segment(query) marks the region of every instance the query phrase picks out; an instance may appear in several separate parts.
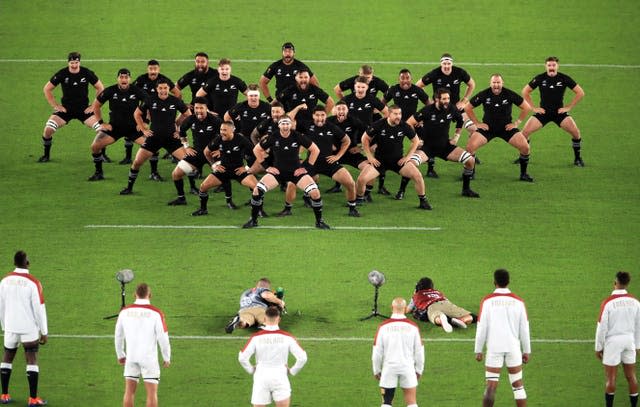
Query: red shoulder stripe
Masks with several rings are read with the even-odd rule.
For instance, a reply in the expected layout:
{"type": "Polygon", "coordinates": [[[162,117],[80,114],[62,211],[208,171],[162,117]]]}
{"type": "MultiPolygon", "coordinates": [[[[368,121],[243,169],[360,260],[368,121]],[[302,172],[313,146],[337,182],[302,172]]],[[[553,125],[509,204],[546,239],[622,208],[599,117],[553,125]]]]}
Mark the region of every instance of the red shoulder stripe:
{"type": "Polygon", "coordinates": [[[164,313],[158,308],[152,305],[148,304],[132,304],[127,306],[122,310],[126,309],[135,308],[142,308],[151,310],[159,314],[163,327],[164,332],[168,332],[168,328],[165,319],[164,313]]]}
{"type": "Polygon", "coordinates": [[[40,282],[37,278],[30,274],[11,272],[6,276],[15,276],[25,278],[29,280],[35,284],[38,292],[40,304],[44,304],[45,300],[44,299],[42,286],[40,282]]]}
{"type": "MultiPolygon", "coordinates": [[[[477,322],[479,322],[480,321],[484,303],[487,300],[497,297],[503,297],[505,296],[513,298],[523,303],[524,305],[524,300],[520,297],[516,295],[513,293],[491,293],[483,298],[480,304],[479,310],[477,318],[477,322]]],[[[528,315],[525,306],[525,315],[528,321],[528,315]]]]}
{"type": "Polygon", "coordinates": [[[618,298],[627,297],[635,299],[635,296],[632,295],[627,293],[628,294],[620,294],[612,295],[603,300],[600,307],[600,310],[597,322],[600,322],[601,320],[602,315],[607,304],[613,300],[617,299],[618,298]]]}
{"type": "Polygon", "coordinates": [[[409,318],[401,319],[393,319],[389,318],[384,321],[379,325],[374,338],[374,346],[376,345],[379,332],[382,327],[390,323],[399,322],[407,323],[419,329],[419,327],[415,322],[408,319],[409,318]]]}
{"type": "Polygon", "coordinates": [[[278,329],[280,330],[272,331],[264,330],[260,330],[252,335],[250,337],[244,346],[241,350],[241,352],[244,352],[248,346],[251,341],[255,338],[260,336],[272,334],[278,334],[290,337],[291,338],[302,348],[299,344],[296,338],[290,333],[286,331],[282,330],[278,329]]]}

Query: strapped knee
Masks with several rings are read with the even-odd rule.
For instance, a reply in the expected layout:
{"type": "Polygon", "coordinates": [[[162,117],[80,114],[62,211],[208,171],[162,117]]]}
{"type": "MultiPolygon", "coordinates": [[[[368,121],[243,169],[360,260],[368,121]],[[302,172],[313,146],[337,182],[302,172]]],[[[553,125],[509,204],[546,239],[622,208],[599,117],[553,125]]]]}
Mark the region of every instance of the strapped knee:
{"type": "Polygon", "coordinates": [[[383,399],[383,403],[387,405],[392,405],[396,389],[394,388],[381,388],[381,394],[383,399]]]}
{"type": "Polygon", "coordinates": [[[526,393],[526,392],[523,386],[517,388],[513,387],[512,388],[515,400],[523,400],[527,398],[526,393]]]}
{"type": "Polygon", "coordinates": [[[307,185],[304,189],[304,193],[308,195],[314,190],[317,190],[318,188],[317,184],[314,182],[310,183],[312,184],[307,185]]]}
{"type": "Polygon", "coordinates": [[[473,121],[469,119],[466,122],[465,120],[464,127],[465,129],[469,129],[470,127],[474,126],[473,121]]]}
{"type": "Polygon", "coordinates": [[[497,382],[499,381],[500,373],[485,371],[485,379],[488,381],[492,381],[497,382]]]}
{"type": "Polygon", "coordinates": [[[512,384],[522,379],[523,376],[522,371],[520,371],[516,373],[509,373],[509,379],[512,384]]]}
{"type": "Polygon", "coordinates": [[[178,169],[179,168],[188,176],[192,175],[194,172],[194,170],[192,166],[188,162],[184,160],[180,160],[177,164],[178,169]]]}
{"type": "Polygon", "coordinates": [[[415,153],[417,154],[413,154],[410,158],[410,160],[413,160],[416,164],[418,167],[422,162],[422,160],[419,154],[415,153]]]}
{"type": "Polygon", "coordinates": [[[49,129],[53,132],[55,132],[58,128],[59,127],[57,123],[53,120],[47,120],[45,127],[49,129]]]}
{"type": "Polygon", "coordinates": [[[465,150],[461,155],[458,161],[464,164],[468,161],[474,156],[465,150]]]}
{"type": "Polygon", "coordinates": [[[257,183],[256,187],[258,191],[258,194],[261,198],[268,190],[267,186],[261,181],[257,183]]]}

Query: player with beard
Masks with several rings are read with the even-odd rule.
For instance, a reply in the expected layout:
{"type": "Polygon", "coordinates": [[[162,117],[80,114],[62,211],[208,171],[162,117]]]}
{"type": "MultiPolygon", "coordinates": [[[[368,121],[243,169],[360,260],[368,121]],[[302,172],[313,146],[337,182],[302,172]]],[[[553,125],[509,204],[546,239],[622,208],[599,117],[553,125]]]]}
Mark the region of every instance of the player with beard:
{"type": "Polygon", "coordinates": [[[369,163],[361,172],[357,180],[357,202],[364,203],[365,186],[382,172],[389,170],[412,179],[419,199],[419,209],[431,210],[432,208],[425,195],[425,185],[421,175],[416,166],[408,163],[419,145],[419,139],[413,129],[407,124],[401,121],[402,113],[400,107],[393,105],[389,110],[389,116],[373,123],[362,136],[362,146],[369,163]],[[405,136],[411,140],[411,145],[407,153],[403,155],[405,136]],[[374,154],[371,147],[375,143],[377,147],[374,154]]]}
{"type": "Polygon", "coordinates": [[[402,120],[405,121],[409,119],[413,114],[417,112],[418,102],[422,102],[425,106],[429,104],[429,98],[423,89],[412,83],[412,76],[410,71],[406,68],[399,71],[398,83],[390,87],[384,94],[382,102],[386,104],[392,102],[402,108],[402,120]]]}
{"type": "MultiPolygon", "coordinates": [[[[171,94],[177,98],[181,98],[181,93],[172,80],[160,73],[160,65],[158,61],[154,59],[148,61],[146,73],[138,76],[134,82],[134,85],[146,92],[148,96],[154,96],[156,93],[157,86],[160,80],[165,81],[169,86],[171,94]]],[[[158,163],[159,155],[157,151],[150,159],[151,173],[149,179],[156,181],[163,181],[163,179],[158,172],[158,163]]],[[[133,143],[125,143],[125,150],[126,155],[125,159],[120,162],[120,164],[131,164],[132,151],[133,143]]],[[[148,124],[145,116],[144,121],[148,124]]]]}
{"type": "MultiPolygon", "coordinates": [[[[362,76],[355,79],[353,92],[342,99],[346,104],[349,110],[350,115],[360,120],[365,126],[369,126],[374,121],[374,117],[379,116],[388,117],[388,108],[385,104],[369,91],[369,85],[366,77],[362,76]]],[[[378,192],[383,195],[390,195],[389,191],[384,187],[384,183],[386,174],[383,171],[378,178],[378,192]]],[[[367,190],[366,198],[369,200],[372,187],[367,190]]]]}
{"type": "Polygon", "coordinates": [[[217,75],[211,79],[196,92],[198,96],[207,97],[208,101],[209,109],[221,117],[230,109],[237,104],[238,95],[241,93],[246,95],[247,89],[246,83],[241,79],[236,76],[232,75],[231,61],[226,58],[221,58],[218,63],[217,75]]]}
{"type": "Polygon", "coordinates": [[[43,163],[49,161],[53,135],[58,129],[66,125],[70,120],[77,119],[95,131],[99,131],[100,123],[97,118],[93,115],[92,106],[89,106],[88,89],[89,83],[95,88],[96,94],[100,94],[105,88],[93,71],[81,66],[81,55],[77,52],[71,52],[68,56],[68,66],[58,71],[45,85],[43,91],[48,104],[53,108],[53,112],[45,124],[42,137],[44,153],[37,161],[43,163]],[[60,84],[62,91],[61,103],[56,102],[53,91],[60,84]]]}
{"type": "Polygon", "coordinates": [[[584,90],[572,78],[558,71],[559,65],[559,58],[551,56],[545,60],[545,72],[535,77],[523,88],[522,93],[523,98],[532,108],[535,114],[529,118],[524,127],[523,135],[529,141],[531,134],[543,127],[549,122],[553,122],[559,127],[571,135],[574,154],[574,166],[583,167],[584,163],[581,156],[581,134],[573,118],[569,115],[569,111],[584,97],[584,90]],[[540,106],[535,108],[530,94],[538,87],[540,91],[540,106]],[[570,103],[565,106],[563,100],[566,89],[571,89],[575,94],[570,103]]]}
{"type": "MultiPolygon", "coordinates": [[[[471,135],[476,129],[463,110],[475,88],[475,82],[471,76],[464,69],[454,65],[453,56],[447,52],[441,55],[440,63],[440,67],[434,69],[423,76],[415,85],[423,88],[431,83],[434,95],[440,87],[450,89],[451,103],[462,113],[465,127],[471,135]],[[462,98],[460,98],[460,90],[462,83],[466,83],[466,89],[462,98]]],[[[434,169],[435,161],[430,160],[428,170],[426,176],[433,178],[439,178],[434,169]]],[[[480,163],[478,159],[476,163],[480,163]]]]}
{"type": "Polygon", "coordinates": [[[362,65],[359,69],[358,75],[353,76],[342,81],[334,87],[334,91],[339,101],[345,97],[344,91],[351,90],[352,93],[355,92],[355,87],[356,79],[360,77],[364,77],[368,86],[368,91],[373,97],[377,97],[378,91],[384,95],[389,88],[388,84],[382,79],[374,75],[373,68],[369,65],[362,65]]]}
{"type": "MultiPolygon", "coordinates": [[[[193,108],[194,114],[186,118],[180,126],[180,135],[182,144],[185,149],[186,153],[184,158],[178,162],[172,173],[172,177],[177,193],[178,197],[167,204],[171,206],[183,205],[187,204],[185,195],[183,177],[187,174],[190,184],[191,193],[200,194],[199,190],[195,187],[195,176],[202,172],[202,167],[209,162],[206,155],[205,150],[209,144],[220,131],[221,120],[215,115],[207,111],[207,102],[205,98],[199,97],[195,97],[193,104],[193,108]],[[193,148],[189,147],[187,132],[190,128],[193,140],[193,148]]],[[[236,209],[229,195],[226,202],[232,209],[236,209]]]]}
{"type": "Polygon", "coordinates": [[[209,58],[206,52],[198,52],[195,56],[195,68],[192,70],[186,73],[180,78],[178,80],[176,84],[177,89],[181,91],[187,87],[189,87],[191,92],[191,101],[188,105],[189,109],[193,111],[194,99],[198,96],[197,92],[210,80],[218,76],[218,72],[214,69],[211,69],[209,65],[209,58]]]}
{"type": "Polygon", "coordinates": [[[331,112],[335,103],[333,99],[323,90],[311,82],[310,77],[310,72],[306,69],[300,68],[296,74],[295,79],[295,85],[288,87],[277,94],[277,100],[282,103],[289,115],[294,116],[293,112],[297,107],[296,121],[301,125],[308,125],[313,121],[311,113],[319,101],[325,102],[327,115],[331,112]],[[302,104],[306,105],[304,109],[299,109],[302,104]]]}
{"type": "MultiPolygon", "coordinates": [[[[324,175],[330,177],[345,188],[345,192],[349,207],[348,215],[354,217],[359,217],[360,215],[356,207],[356,200],[355,183],[349,171],[340,164],[341,159],[348,149],[350,145],[350,139],[340,128],[331,123],[327,122],[327,115],[323,106],[317,105],[313,111],[313,124],[300,128],[300,131],[308,137],[313,143],[317,145],[320,151],[319,155],[312,170],[315,182],[318,182],[318,175],[324,175]],[[335,145],[341,145],[338,150],[334,151],[335,145]]],[[[302,166],[309,168],[308,162],[306,159],[302,166]]],[[[287,209],[287,202],[284,207],[287,209]]]]}
{"type": "Polygon", "coordinates": [[[262,93],[268,102],[273,102],[268,85],[274,75],[276,79],[275,92],[275,96],[288,87],[295,85],[295,79],[297,72],[303,69],[309,73],[310,79],[310,83],[319,87],[319,82],[314,74],[307,65],[295,58],[295,47],[291,42],[287,42],[282,45],[282,58],[274,62],[268,67],[259,80],[259,86],[262,93]]]}
{"type": "Polygon", "coordinates": [[[133,114],[135,110],[146,97],[145,93],[137,87],[130,85],[130,72],[127,68],[123,68],[118,71],[117,84],[107,87],[104,91],[97,95],[92,106],[93,113],[98,121],[102,122],[101,106],[105,103],[109,102],[109,122],[101,125],[91,147],[95,171],[88,181],[98,181],[104,179],[102,164],[102,150],[124,136],[126,142],[134,142],[140,145],[144,143],[144,137],[136,128],[136,124],[133,114]]]}
{"type": "Polygon", "coordinates": [[[331,229],[322,218],[322,201],[320,192],[317,185],[309,174],[309,169],[302,166],[299,159],[299,147],[305,147],[309,153],[306,164],[309,168],[315,164],[320,152],[319,148],[307,137],[292,129],[292,120],[287,115],[279,120],[279,132],[264,139],[254,147],[254,154],[256,158],[253,168],[264,161],[267,149],[274,157],[274,165],[266,169],[267,174],[263,176],[254,189],[251,202],[252,210],[249,221],[242,228],[253,228],[258,226],[257,220],[263,201],[264,194],[282,183],[291,182],[310,196],[316,221],[315,226],[320,229],[331,229]]]}
{"type": "Polygon", "coordinates": [[[138,151],[129,171],[128,184],[120,193],[120,195],[129,195],[133,193],[133,186],[136,180],[141,166],[161,148],[166,148],[177,160],[182,160],[186,154],[185,148],[181,145],[177,132],[178,127],[191,113],[182,100],[169,94],[170,85],[165,79],[159,79],[155,95],[150,97],[140,106],[135,110],[134,115],[136,122],[146,139],[138,151]],[[150,129],[143,119],[147,111],[150,117],[150,129]],[[176,119],[177,112],[182,114],[176,119]]]}
{"type": "MultiPolygon", "coordinates": [[[[422,109],[407,120],[407,124],[414,128],[420,137],[423,143],[409,161],[417,167],[431,157],[438,157],[444,160],[462,162],[464,166],[462,196],[474,198],[479,198],[479,194],[469,188],[475,162],[474,156],[456,145],[462,129],[463,120],[458,110],[450,102],[450,91],[445,88],[440,88],[435,95],[435,102],[422,109]],[[452,120],[456,122],[455,136],[449,140],[449,131],[452,120]]],[[[399,200],[403,198],[409,179],[403,176],[398,193],[394,197],[399,200]]]]}
{"type": "Polygon", "coordinates": [[[256,84],[250,84],[247,88],[247,100],[237,104],[224,114],[224,121],[233,121],[236,128],[245,137],[250,138],[253,130],[260,122],[269,117],[271,109],[269,103],[260,100],[260,93],[256,84]]]}
{"type": "MultiPolygon", "coordinates": [[[[191,214],[194,216],[200,216],[208,214],[207,204],[209,199],[208,190],[215,187],[234,180],[251,189],[255,188],[258,182],[253,174],[252,169],[245,166],[244,161],[245,156],[252,153],[253,145],[248,139],[240,134],[235,134],[235,127],[232,121],[222,123],[220,130],[220,135],[214,138],[211,142],[205,149],[205,156],[209,157],[216,156],[220,160],[212,164],[212,172],[203,182],[200,187],[199,193],[200,201],[200,208],[191,214]]],[[[230,197],[226,201],[229,209],[237,209],[230,197]]]]}
{"type": "Polygon", "coordinates": [[[470,137],[467,143],[466,150],[474,156],[478,149],[496,137],[501,138],[520,151],[520,181],[533,182],[533,178],[526,172],[529,160],[530,148],[528,143],[518,126],[526,117],[531,109],[528,103],[519,95],[504,86],[504,82],[501,74],[492,74],[490,83],[490,87],[476,94],[465,107],[466,113],[477,129],[470,137]],[[481,123],[477,118],[473,109],[482,104],[484,113],[481,123]],[[518,118],[512,122],[512,105],[519,106],[520,112],[518,118]]]}
{"type": "MultiPolygon", "coordinates": [[[[354,168],[361,170],[368,165],[366,158],[362,153],[360,144],[362,135],[367,127],[357,118],[349,114],[349,110],[345,102],[342,100],[335,105],[335,115],[327,118],[328,122],[332,123],[341,129],[350,139],[350,144],[348,149],[345,154],[341,157],[340,162],[343,165],[349,165],[354,168]]],[[[340,183],[337,182],[333,187],[326,191],[328,193],[336,193],[342,191],[340,183]]],[[[365,195],[365,199],[370,193],[372,186],[368,185],[365,195]]],[[[335,146],[336,150],[339,147],[335,146]]]]}

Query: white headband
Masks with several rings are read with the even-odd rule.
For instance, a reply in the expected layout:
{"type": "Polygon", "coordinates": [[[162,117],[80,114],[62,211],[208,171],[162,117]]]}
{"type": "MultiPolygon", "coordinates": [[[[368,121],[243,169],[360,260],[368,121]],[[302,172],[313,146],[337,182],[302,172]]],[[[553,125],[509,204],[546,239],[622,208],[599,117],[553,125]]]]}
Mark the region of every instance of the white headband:
{"type": "Polygon", "coordinates": [[[445,56],[440,59],[441,64],[443,62],[449,61],[447,62],[452,62],[453,64],[453,60],[452,57],[445,56]]]}
{"type": "Polygon", "coordinates": [[[259,96],[260,94],[261,93],[257,90],[251,90],[247,92],[247,96],[259,96]]]}
{"type": "Polygon", "coordinates": [[[291,124],[292,122],[290,118],[286,117],[283,117],[285,118],[281,118],[278,122],[278,125],[285,123],[291,124]]]}

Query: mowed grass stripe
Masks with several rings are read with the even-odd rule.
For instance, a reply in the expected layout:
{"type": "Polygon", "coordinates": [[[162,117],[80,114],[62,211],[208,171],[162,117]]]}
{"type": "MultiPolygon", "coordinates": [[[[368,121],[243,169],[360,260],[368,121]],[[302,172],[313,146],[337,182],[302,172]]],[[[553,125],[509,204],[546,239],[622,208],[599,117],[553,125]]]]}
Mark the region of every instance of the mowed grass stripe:
{"type": "MultiPolygon", "coordinates": [[[[97,229],[148,229],[242,229],[242,226],[232,225],[85,225],[84,228],[97,229]]],[[[441,231],[442,227],[413,227],[409,226],[405,227],[395,226],[332,226],[331,230],[370,230],[393,231],[441,231]]],[[[280,226],[276,225],[268,226],[264,226],[260,225],[257,229],[291,229],[295,230],[304,229],[315,229],[315,226],[280,226]]]]}
{"type": "MultiPolygon", "coordinates": [[[[170,335],[170,340],[200,340],[223,341],[246,341],[250,337],[246,337],[223,335],[204,336],[198,335],[170,335]]],[[[298,341],[313,342],[372,342],[374,337],[297,337],[298,341]]],[[[534,343],[549,343],[578,344],[593,343],[593,339],[575,339],[542,338],[538,339],[530,339],[534,343]]],[[[71,334],[50,334],[49,338],[74,339],[113,339],[113,335],[93,335],[71,334]]],[[[423,338],[423,342],[457,342],[472,343],[476,340],[472,338],[423,338]]]]}

